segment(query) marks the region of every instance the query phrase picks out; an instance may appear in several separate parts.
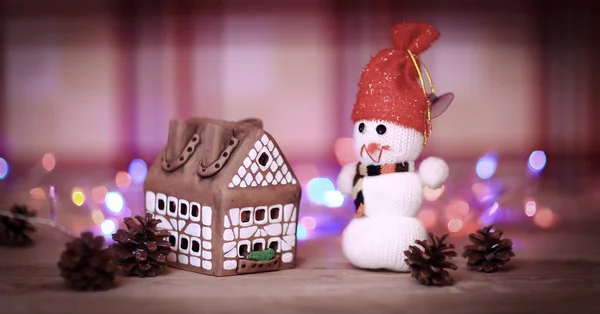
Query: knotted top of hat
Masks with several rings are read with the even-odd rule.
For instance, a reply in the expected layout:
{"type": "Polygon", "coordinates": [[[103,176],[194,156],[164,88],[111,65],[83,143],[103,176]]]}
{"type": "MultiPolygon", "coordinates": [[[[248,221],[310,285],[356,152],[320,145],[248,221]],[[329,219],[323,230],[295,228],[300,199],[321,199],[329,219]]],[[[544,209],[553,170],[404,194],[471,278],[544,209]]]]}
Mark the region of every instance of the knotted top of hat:
{"type": "Polygon", "coordinates": [[[417,69],[420,65],[418,55],[427,50],[435,40],[439,38],[440,34],[434,27],[426,23],[401,23],[392,27],[391,32],[393,47],[384,49],[375,55],[363,70],[358,84],[359,90],[351,117],[354,122],[361,120],[381,120],[396,123],[416,130],[421,133],[426,134],[428,126],[427,114],[428,106],[427,98],[419,82],[419,73],[417,69]]]}

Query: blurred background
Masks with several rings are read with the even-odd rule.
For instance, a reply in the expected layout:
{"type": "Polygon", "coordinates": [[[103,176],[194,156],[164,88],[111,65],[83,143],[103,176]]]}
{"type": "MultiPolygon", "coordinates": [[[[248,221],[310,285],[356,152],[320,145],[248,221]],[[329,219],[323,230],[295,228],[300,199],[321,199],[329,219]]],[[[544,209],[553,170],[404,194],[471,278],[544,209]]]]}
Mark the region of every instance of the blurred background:
{"type": "Polygon", "coordinates": [[[390,46],[389,27],[401,21],[429,21],[443,36],[421,57],[432,74],[437,93],[454,92],[457,97],[448,111],[434,121],[433,134],[423,156],[437,155],[447,160],[452,168],[450,181],[440,190],[424,190],[426,200],[419,218],[431,229],[467,233],[482,224],[493,223],[543,230],[598,222],[600,198],[600,131],[595,124],[600,108],[593,97],[598,82],[599,64],[597,11],[589,1],[478,1],[474,0],[364,1],[200,1],[8,0],[2,2],[0,33],[0,185],[4,207],[16,202],[27,203],[43,216],[50,216],[49,186],[58,187],[58,220],[77,231],[92,227],[109,235],[126,215],[143,212],[141,187],[147,167],[166,143],[169,119],[202,116],[230,120],[257,117],[264,121],[265,129],[275,137],[305,188],[298,237],[308,238],[322,234],[338,234],[353,214],[352,202],[336,192],[335,181],[341,160],[349,156],[341,147],[352,133],[350,115],[361,70],[373,54],[390,46]]]}

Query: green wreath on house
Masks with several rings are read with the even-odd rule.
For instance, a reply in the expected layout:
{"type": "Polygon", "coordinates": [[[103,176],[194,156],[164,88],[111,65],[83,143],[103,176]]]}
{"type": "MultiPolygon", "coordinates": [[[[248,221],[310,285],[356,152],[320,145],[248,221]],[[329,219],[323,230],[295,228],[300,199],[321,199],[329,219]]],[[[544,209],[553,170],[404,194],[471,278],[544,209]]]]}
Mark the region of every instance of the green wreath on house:
{"type": "Polygon", "coordinates": [[[269,248],[268,249],[259,251],[255,251],[249,252],[247,258],[248,260],[261,261],[269,261],[275,258],[277,253],[273,250],[273,249],[269,248]]]}

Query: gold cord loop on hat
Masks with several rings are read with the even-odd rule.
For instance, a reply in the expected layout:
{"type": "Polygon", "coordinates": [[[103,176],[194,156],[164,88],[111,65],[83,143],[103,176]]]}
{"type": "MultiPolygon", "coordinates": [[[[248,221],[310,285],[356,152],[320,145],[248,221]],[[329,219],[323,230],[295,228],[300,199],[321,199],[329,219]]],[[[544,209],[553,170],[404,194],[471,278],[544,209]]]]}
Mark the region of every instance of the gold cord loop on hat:
{"type": "MultiPolygon", "coordinates": [[[[424,147],[427,143],[428,137],[432,132],[431,123],[431,102],[429,98],[426,90],[424,81],[422,73],[418,61],[417,63],[418,57],[408,48],[407,51],[419,76],[420,83],[425,98],[427,102],[427,111],[425,119],[425,123],[424,142],[424,147]]],[[[431,77],[425,65],[421,62],[423,68],[428,80],[431,91],[431,93],[434,93],[434,85],[431,77]]]]}

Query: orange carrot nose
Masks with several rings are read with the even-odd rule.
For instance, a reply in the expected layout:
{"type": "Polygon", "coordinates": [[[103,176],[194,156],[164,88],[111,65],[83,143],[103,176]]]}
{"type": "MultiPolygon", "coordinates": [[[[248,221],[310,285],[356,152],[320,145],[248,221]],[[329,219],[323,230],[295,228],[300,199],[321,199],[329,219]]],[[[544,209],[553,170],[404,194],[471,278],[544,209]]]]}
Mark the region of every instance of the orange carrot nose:
{"type": "Polygon", "coordinates": [[[376,153],[376,152],[380,150],[380,144],[378,143],[373,142],[368,144],[367,149],[368,153],[372,155],[376,153]]]}

